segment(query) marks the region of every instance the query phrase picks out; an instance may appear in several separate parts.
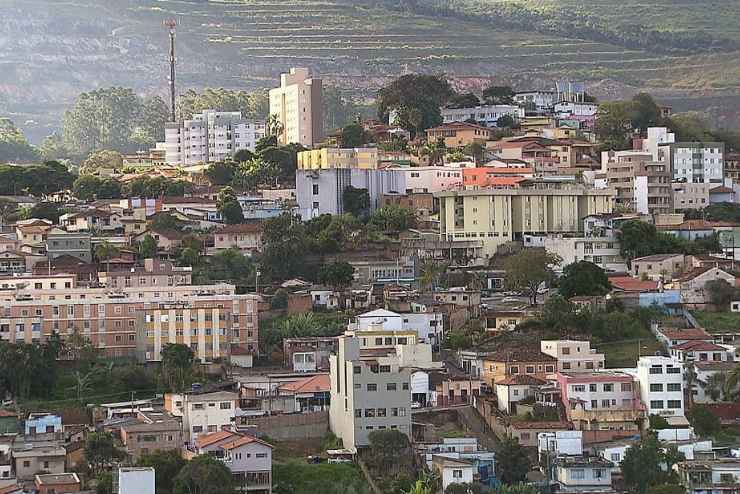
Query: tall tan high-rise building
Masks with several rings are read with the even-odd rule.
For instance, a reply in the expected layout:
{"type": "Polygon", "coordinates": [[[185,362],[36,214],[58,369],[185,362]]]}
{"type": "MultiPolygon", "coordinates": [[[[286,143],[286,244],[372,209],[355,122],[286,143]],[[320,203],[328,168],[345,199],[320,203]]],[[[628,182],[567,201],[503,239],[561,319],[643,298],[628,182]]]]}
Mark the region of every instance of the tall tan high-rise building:
{"type": "Polygon", "coordinates": [[[323,116],[322,107],[322,80],[311,76],[308,68],[291,68],[289,73],[281,74],[281,87],[269,90],[270,110],[270,115],[275,115],[282,126],[282,131],[278,138],[282,144],[297,143],[309,147],[313,146],[323,140],[322,121],[323,116]]]}

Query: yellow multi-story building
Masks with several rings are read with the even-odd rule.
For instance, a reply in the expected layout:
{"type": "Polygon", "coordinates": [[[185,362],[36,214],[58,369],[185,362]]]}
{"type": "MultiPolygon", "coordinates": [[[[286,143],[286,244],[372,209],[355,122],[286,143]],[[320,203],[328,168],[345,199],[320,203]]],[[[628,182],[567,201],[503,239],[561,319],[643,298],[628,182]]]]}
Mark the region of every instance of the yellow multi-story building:
{"type": "Polygon", "coordinates": [[[378,165],[378,150],[375,148],[324,148],[304,151],[297,153],[297,169],[302,170],[341,169],[377,169],[378,165]]]}
{"type": "Polygon", "coordinates": [[[440,233],[443,239],[454,242],[467,242],[473,239],[482,240],[482,246],[476,254],[480,257],[489,257],[496,253],[498,247],[507,242],[521,239],[523,234],[569,233],[583,231],[583,218],[589,215],[612,212],[613,191],[592,189],[574,184],[561,184],[530,182],[515,188],[444,191],[434,194],[440,200],[440,233]]]}
{"type": "MultiPolygon", "coordinates": [[[[239,323],[235,327],[231,304],[218,304],[209,301],[204,303],[192,302],[151,304],[138,312],[137,336],[137,347],[139,359],[143,361],[160,361],[162,349],[168,344],[183,344],[189,346],[200,361],[211,361],[218,358],[229,358],[232,343],[239,343],[239,323]]],[[[253,321],[245,321],[249,324],[253,321]]]]}

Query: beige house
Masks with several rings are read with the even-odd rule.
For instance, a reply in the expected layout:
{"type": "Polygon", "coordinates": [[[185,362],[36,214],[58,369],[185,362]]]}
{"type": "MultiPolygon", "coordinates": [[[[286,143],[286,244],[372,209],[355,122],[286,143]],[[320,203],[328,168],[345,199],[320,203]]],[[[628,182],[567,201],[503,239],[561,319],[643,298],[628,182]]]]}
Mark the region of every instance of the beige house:
{"type": "Polygon", "coordinates": [[[41,443],[33,443],[32,448],[30,443],[14,445],[11,454],[15,468],[16,476],[19,480],[32,480],[38,472],[45,472],[53,474],[60,474],[65,472],[66,451],[64,447],[59,444],[52,442],[43,442],[41,443]]]}
{"type": "Polygon", "coordinates": [[[137,460],[143,455],[154,452],[155,450],[166,451],[175,451],[179,452],[183,443],[182,429],[180,423],[174,420],[167,420],[151,423],[142,423],[126,425],[121,428],[121,440],[127,453],[133,460],[137,460]]]}
{"type": "Polygon", "coordinates": [[[632,275],[636,277],[642,277],[653,280],[658,279],[671,279],[683,272],[685,265],[685,258],[683,254],[658,254],[632,259],[632,275]]]}
{"type": "Polygon", "coordinates": [[[736,283],[735,276],[717,267],[705,267],[695,269],[676,279],[675,282],[678,286],[681,296],[681,300],[683,304],[702,305],[709,303],[709,293],[706,287],[710,281],[723,280],[734,287],[736,283]]]}
{"type": "Polygon", "coordinates": [[[605,364],[605,355],[597,352],[595,349],[590,349],[590,341],[564,340],[544,340],[540,342],[541,346],[541,353],[557,358],[557,368],[559,372],[568,372],[572,373],[585,372],[591,372],[599,369],[603,369],[605,364]]]}
{"type": "Polygon", "coordinates": [[[233,248],[237,249],[243,252],[255,252],[261,250],[262,244],[262,224],[258,222],[251,222],[241,224],[227,225],[215,231],[214,236],[214,244],[213,251],[217,252],[233,248]]]}
{"type": "Polygon", "coordinates": [[[491,129],[479,125],[466,122],[451,122],[432,128],[426,130],[427,141],[431,142],[435,142],[439,139],[443,139],[447,148],[457,148],[466,146],[474,143],[483,144],[491,138],[491,129]]]}
{"type": "Polygon", "coordinates": [[[134,242],[142,242],[146,237],[148,235],[152,236],[157,243],[158,251],[171,251],[179,247],[186,234],[173,230],[160,230],[148,229],[133,238],[134,242]]]}

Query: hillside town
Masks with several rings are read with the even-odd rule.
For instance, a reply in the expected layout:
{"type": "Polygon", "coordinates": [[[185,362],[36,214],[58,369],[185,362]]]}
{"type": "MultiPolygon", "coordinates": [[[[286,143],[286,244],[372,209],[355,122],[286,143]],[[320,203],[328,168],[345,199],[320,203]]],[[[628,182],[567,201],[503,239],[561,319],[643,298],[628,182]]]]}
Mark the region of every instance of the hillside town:
{"type": "Polygon", "coordinates": [[[596,102],[581,82],[554,82],[551,91],[493,85],[478,93],[457,93],[443,77],[407,74],[379,90],[375,117],[354,116],[337,128],[325,129],[322,75],[307,68],[289,68],[266,94],[264,118],[254,118],[232,108],[202,107],[176,114],[173,71],[172,109],[157,138],[131,152],[93,146],[80,161],[8,159],[0,168],[0,494],[97,492],[122,494],[217,493],[531,494],[557,492],[588,494],[740,494],[740,267],[740,148],[736,139],[660,105],[645,93],[626,101],[596,102]]]}

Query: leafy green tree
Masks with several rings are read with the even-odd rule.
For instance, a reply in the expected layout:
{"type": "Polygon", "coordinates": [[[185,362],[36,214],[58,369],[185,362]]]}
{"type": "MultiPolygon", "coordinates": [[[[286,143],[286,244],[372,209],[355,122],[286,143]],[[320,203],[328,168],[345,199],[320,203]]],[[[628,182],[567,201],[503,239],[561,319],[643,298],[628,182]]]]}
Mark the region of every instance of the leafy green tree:
{"type": "Polygon", "coordinates": [[[120,253],[120,249],[106,240],[100,244],[95,248],[95,256],[98,262],[106,261],[106,271],[109,272],[110,270],[110,260],[116,256],[120,253]]]}
{"type": "Polygon", "coordinates": [[[176,103],[178,118],[183,119],[190,119],[193,115],[209,109],[220,111],[240,111],[245,118],[263,120],[267,118],[269,111],[269,98],[266,90],[260,89],[250,93],[243,91],[238,91],[221,88],[206,88],[199,93],[191,89],[179,95],[176,103]]]}
{"type": "Polygon", "coordinates": [[[620,254],[629,261],[632,259],[645,256],[651,254],[656,241],[657,233],[654,225],[638,220],[630,220],[622,224],[619,231],[620,249],[620,254]]]}
{"type": "Polygon", "coordinates": [[[93,472],[98,473],[102,472],[106,467],[115,461],[124,460],[126,453],[117,448],[114,436],[106,432],[95,432],[88,435],[86,440],[84,452],[85,459],[93,472]]]}
{"type": "Polygon", "coordinates": [[[121,153],[117,151],[104,149],[93,152],[90,156],[84,160],[80,166],[80,174],[90,174],[95,173],[102,169],[110,169],[116,171],[120,171],[123,167],[123,157],[121,153]]]}
{"type": "Polygon", "coordinates": [[[540,491],[534,486],[530,484],[523,483],[509,484],[502,484],[495,490],[495,494],[539,494],[540,491]]]}
{"type": "Polygon", "coordinates": [[[71,154],[64,144],[62,135],[58,132],[53,132],[52,134],[45,137],[42,142],[39,148],[40,153],[43,160],[60,160],[69,158],[71,154]]]}
{"type": "Polygon", "coordinates": [[[0,198],[0,229],[9,221],[11,217],[15,215],[18,211],[18,204],[11,200],[4,198],[0,198]]]}
{"type": "Polygon", "coordinates": [[[719,418],[715,415],[706,407],[702,405],[695,405],[687,412],[687,417],[698,436],[703,437],[711,436],[717,433],[721,430],[721,424],[719,418]]]}
{"type": "Polygon", "coordinates": [[[444,490],[444,494],[494,494],[493,490],[479,483],[453,483],[448,485],[446,489],[444,490]]]}
{"type": "Polygon", "coordinates": [[[235,224],[242,223],[244,220],[243,211],[241,205],[236,201],[231,201],[224,204],[219,208],[219,212],[224,219],[225,223],[230,224],[235,224]]]}
{"type": "Polygon", "coordinates": [[[526,476],[530,469],[531,462],[525,450],[519,443],[517,439],[512,437],[504,437],[498,444],[496,448],[496,477],[502,482],[506,484],[513,484],[524,481],[526,476]]]}
{"type": "Polygon", "coordinates": [[[340,138],[340,147],[345,148],[355,148],[364,146],[368,141],[368,137],[363,127],[360,123],[352,123],[343,127],[340,138]]]}
{"type": "Polygon", "coordinates": [[[138,253],[140,258],[144,259],[153,258],[157,256],[158,250],[158,245],[156,239],[151,235],[147,234],[143,239],[138,245],[138,253]]]}
{"type": "Polygon", "coordinates": [[[503,115],[497,119],[496,124],[497,128],[510,128],[514,127],[515,123],[516,123],[514,119],[511,115],[505,114],[507,115],[503,115]]]}
{"type": "Polygon", "coordinates": [[[602,149],[607,150],[619,150],[632,148],[630,140],[632,129],[633,106],[631,102],[619,101],[601,103],[597,111],[595,132],[601,144],[602,149]]]}
{"type": "Polygon", "coordinates": [[[205,171],[205,175],[212,185],[227,185],[231,183],[236,167],[235,162],[217,162],[208,166],[205,171]]]}
{"type": "Polygon", "coordinates": [[[449,108],[468,108],[475,107],[480,105],[480,101],[478,97],[474,94],[470,92],[465,93],[457,93],[451,96],[446,105],[448,109],[449,108]]]}
{"type": "Polygon", "coordinates": [[[195,355],[189,346],[182,344],[170,344],[165,344],[161,351],[162,361],[162,373],[170,389],[177,391],[181,391],[185,389],[186,383],[190,376],[195,359],[195,355]]]}
{"type": "Polygon", "coordinates": [[[354,267],[350,264],[346,262],[333,262],[335,263],[323,265],[319,273],[319,280],[335,289],[341,289],[350,285],[353,279],[354,267]]]}
{"type": "Polygon", "coordinates": [[[155,470],[155,491],[159,494],[172,494],[174,481],[178,474],[187,463],[177,451],[155,451],[150,453],[142,455],[137,463],[138,467],[153,467],[155,470]]]}
{"type": "Polygon", "coordinates": [[[552,281],[554,278],[553,265],[557,265],[562,261],[558,256],[547,252],[543,249],[523,249],[522,251],[507,258],[505,262],[506,275],[505,280],[506,286],[513,290],[518,290],[527,293],[530,300],[531,304],[535,305],[537,301],[538,290],[542,284],[552,281]]]}
{"type": "Polygon", "coordinates": [[[709,295],[709,299],[712,304],[720,310],[726,310],[729,308],[731,300],[735,300],[737,291],[735,287],[723,279],[718,279],[716,280],[711,280],[706,283],[705,288],[709,295]]]}
{"type": "Polygon", "coordinates": [[[513,104],[514,92],[512,88],[508,86],[500,86],[492,85],[485,89],[482,93],[483,98],[486,104],[493,105],[504,105],[513,104]]]}
{"type": "Polygon", "coordinates": [[[172,494],[233,494],[236,490],[231,472],[223,462],[210,455],[202,455],[196,457],[185,465],[176,476],[174,480],[172,494]]]}
{"type": "Polygon", "coordinates": [[[651,414],[649,417],[649,428],[652,430],[656,430],[667,429],[671,427],[667,420],[663,416],[655,414],[651,414]]]}
{"type": "Polygon", "coordinates": [[[255,156],[250,150],[246,149],[241,149],[234,153],[233,161],[239,163],[248,161],[252,160],[255,156]]]}
{"type": "Polygon", "coordinates": [[[628,448],[620,465],[624,476],[625,485],[630,493],[637,494],[647,494],[650,489],[673,480],[671,473],[671,464],[680,460],[682,455],[675,450],[664,452],[660,443],[654,435],[645,435],[640,442],[628,448]],[[668,472],[664,471],[663,465],[668,465],[668,472]]]}
{"type": "Polygon", "coordinates": [[[675,114],[670,116],[665,123],[670,130],[675,133],[677,142],[705,142],[715,140],[714,136],[711,131],[711,127],[708,114],[697,112],[684,112],[686,113],[675,114]]]}
{"type": "Polygon", "coordinates": [[[261,257],[261,264],[266,274],[272,279],[286,279],[302,273],[305,267],[304,262],[307,253],[306,248],[307,242],[305,228],[299,217],[286,213],[278,217],[269,219],[264,222],[262,239],[263,243],[263,253],[261,257]]]}
{"type": "Polygon", "coordinates": [[[95,199],[115,199],[121,197],[121,186],[119,182],[110,178],[102,178],[92,175],[81,175],[73,182],[72,192],[76,198],[85,201],[89,201],[95,199]]]}
{"type": "Polygon", "coordinates": [[[237,249],[227,249],[209,257],[206,263],[197,269],[197,277],[208,282],[220,281],[233,283],[241,285],[254,285],[255,277],[255,269],[254,262],[248,257],[243,254],[237,249]]]}
{"type": "Polygon", "coordinates": [[[96,482],[96,494],[114,494],[113,489],[113,483],[112,474],[109,472],[103,472],[98,475],[96,482]]]}
{"type": "Polygon", "coordinates": [[[24,194],[43,195],[70,188],[74,178],[64,165],[55,161],[51,161],[38,165],[14,166],[15,165],[0,164],[0,195],[15,195],[24,194]]]}
{"type": "Polygon", "coordinates": [[[32,218],[41,219],[46,219],[54,223],[58,223],[60,217],[64,212],[57,203],[47,202],[40,202],[31,207],[24,215],[28,219],[32,218]]]}
{"type": "Polygon", "coordinates": [[[41,157],[39,150],[30,144],[21,130],[17,128],[11,120],[6,118],[0,118],[0,163],[5,162],[13,162],[26,163],[38,161],[41,157]]]}
{"type": "Polygon", "coordinates": [[[123,195],[130,197],[145,197],[154,198],[162,196],[166,196],[170,197],[177,196],[182,196],[192,189],[192,183],[182,180],[173,180],[160,176],[152,177],[144,175],[136,178],[123,186],[123,195]]]}
{"type": "Polygon", "coordinates": [[[645,131],[650,127],[658,126],[662,124],[662,113],[660,108],[649,94],[645,93],[639,93],[632,98],[632,117],[631,124],[634,129],[639,129],[645,131]]]}
{"type": "Polygon", "coordinates": [[[403,231],[415,227],[416,219],[414,212],[410,209],[396,205],[387,205],[374,211],[369,218],[368,224],[379,230],[384,232],[393,231],[403,231]]]}
{"type": "Polygon", "coordinates": [[[611,287],[608,277],[605,271],[595,264],[588,261],[579,261],[568,265],[564,268],[562,277],[559,280],[559,290],[562,295],[567,298],[571,298],[575,296],[594,295],[604,295],[610,291],[611,287]]]}
{"type": "Polygon", "coordinates": [[[381,119],[387,122],[390,111],[397,111],[397,123],[411,133],[413,137],[418,133],[442,123],[440,108],[455,94],[448,81],[443,76],[436,76],[413,74],[409,74],[400,77],[382,88],[378,93],[377,101],[378,105],[378,113],[381,119]]]}
{"type": "Polygon", "coordinates": [[[260,326],[259,336],[261,349],[267,354],[282,350],[282,341],[286,338],[317,336],[325,337],[330,336],[337,336],[343,333],[346,328],[347,319],[339,314],[324,314],[311,312],[304,314],[298,314],[279,319],[273,320],[266,324],[260,326]]]}
{"type": "Polygon", "coordinates": [[[655,485],[648,488],[647,494],[686,494],[686,489],[682,485],[676,484],[664,484],[660,485],[655,485]]]}
{"type": "Polygon", "coordinates": [[[344,210],[358,218],[363,216],[370,210],[370,197],[367,189],[358,188],[348,185],[344,190],[342,196],[342,201],[344,210]]]}
{"type": "Polygon", "coordinates": [[[726,379],[725,390],[725,395],[734,397],[736,400],[740,394],[740,390],[737,389],[740,385],[740,364],[737,364],[733,370],[729,372],[726,379]]]}

